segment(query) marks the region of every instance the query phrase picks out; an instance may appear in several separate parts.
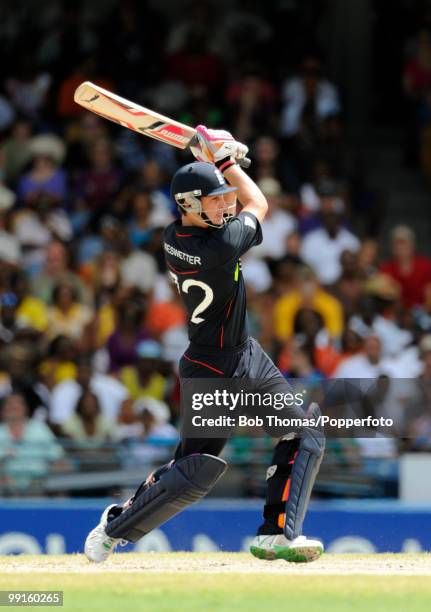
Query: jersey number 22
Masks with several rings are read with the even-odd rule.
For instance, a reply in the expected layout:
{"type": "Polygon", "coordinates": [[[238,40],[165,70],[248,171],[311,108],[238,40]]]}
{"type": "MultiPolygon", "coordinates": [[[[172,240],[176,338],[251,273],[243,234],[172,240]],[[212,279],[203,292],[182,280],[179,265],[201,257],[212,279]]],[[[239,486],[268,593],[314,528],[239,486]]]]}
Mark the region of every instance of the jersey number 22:
{"type": "Polygon", "coordinates": [[[214,295],[213,291],[209,285],[201,281],[189,279],[183,281],[181,286],[177,275],[170,271],[169,270],[169,275],[180,293],[183,292],[187,294],[190,288],[196,286],[203,290],[204,296],[200,303],[195,308],[193,311],[190,319],[191,323],[197,324],[202,323],[205,319],[199,316],[208,308],[214,299],[214,295]]]}

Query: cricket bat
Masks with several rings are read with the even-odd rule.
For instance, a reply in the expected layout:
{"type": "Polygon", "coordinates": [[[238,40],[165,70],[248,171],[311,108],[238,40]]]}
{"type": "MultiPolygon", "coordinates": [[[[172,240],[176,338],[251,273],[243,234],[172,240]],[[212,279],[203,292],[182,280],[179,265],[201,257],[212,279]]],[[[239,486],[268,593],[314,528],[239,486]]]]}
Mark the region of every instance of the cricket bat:
{"type": "MultiPolygon", "coordinates": [[[[89,81],[80,84],[74,93],[74,101],[88,110],[97,114],[104,118],[117,123],[127,128],[152,138],[179,148],[184,149],[194,144],[196,136],[196,129],[162,115],[119,96],[89,81]]],[[[244,168],[250,167],[251,160],[247,158],[243,158],[237,162],[244,168]]]]}

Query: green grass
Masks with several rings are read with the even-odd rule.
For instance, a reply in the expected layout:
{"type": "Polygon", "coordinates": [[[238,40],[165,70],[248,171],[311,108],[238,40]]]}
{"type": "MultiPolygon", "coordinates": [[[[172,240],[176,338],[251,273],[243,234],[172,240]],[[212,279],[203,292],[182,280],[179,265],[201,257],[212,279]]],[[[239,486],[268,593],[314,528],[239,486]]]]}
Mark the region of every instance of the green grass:
{"type": "MultiPolygon", "coordinates": [[[[15,572],[10,574],[0,573],[0,590],[12,589],[64,590],[64,610],[103,611],[195,612],[224,611],[247,612],[288,611],[321,612],[327,610],[333,612],[425,612],[431,609],[431,576],[303,574],[297,572],[289,574],[291,565],[286,564],[286,572],[274,574],[265,571],[269,562],[262,562],[263,573],[204,573],[199,571],[187,573],[152,573],[143,571],[122,573],[120,563],[117,572],[85,572],[86,565],[81,566],[81,573],[71,571],[65,572],[60,557],[55,569],[49,572],[19,573],[19,560],[14,557],[15,572]]],[[[0,561],[0,571],[9,564],[3,557],[0,561]]],[[[157,555],[151,555],[152,564],[157,563],[157,555]]],[[[202,563],[211,556],[202,554],[202,563]]],[[[46,607],[37,607],[42,610],[55,609],[46,607]]],[[[35,567],[40,567],[36,560],[35,567]]]]}

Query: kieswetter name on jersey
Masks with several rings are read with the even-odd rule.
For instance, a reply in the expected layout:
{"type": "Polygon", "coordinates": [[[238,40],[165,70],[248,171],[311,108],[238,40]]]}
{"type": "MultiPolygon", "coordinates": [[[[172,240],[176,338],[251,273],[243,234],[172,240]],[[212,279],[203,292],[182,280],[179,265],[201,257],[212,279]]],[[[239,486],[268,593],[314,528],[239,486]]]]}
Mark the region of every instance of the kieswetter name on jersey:
{"type": "Polygon", "coordinates": [[[194,265],[202,265],[201,260],[199,256],[190,255],[184,252],[177,249],[168,243],[164,242],[164,249],[171,255],[187,262],[194,265]]]}

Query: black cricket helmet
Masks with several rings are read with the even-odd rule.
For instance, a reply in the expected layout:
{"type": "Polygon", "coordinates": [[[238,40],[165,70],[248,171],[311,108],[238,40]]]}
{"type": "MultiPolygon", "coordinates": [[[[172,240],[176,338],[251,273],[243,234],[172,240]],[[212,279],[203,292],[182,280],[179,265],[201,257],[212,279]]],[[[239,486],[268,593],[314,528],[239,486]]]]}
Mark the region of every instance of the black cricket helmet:
{"type": "MultiPolygon", "coordinates": [[[[233,216],[234,212],[230,212],[226,211],[222,225],[213,224],[202,209],[201,196],[209,196],[222,195],[236,190],[238,188],[229,186],[222,174],[214,165],[206,162],[194,162],[181,167],[175,174],[171,183],[171,196],[176,201],[181,213],[193,213],[199,215],[206,224],[211,227],[220,228],[233,216]]],[[[226,208],[235,208],[234,204],[226,208]]]]}

